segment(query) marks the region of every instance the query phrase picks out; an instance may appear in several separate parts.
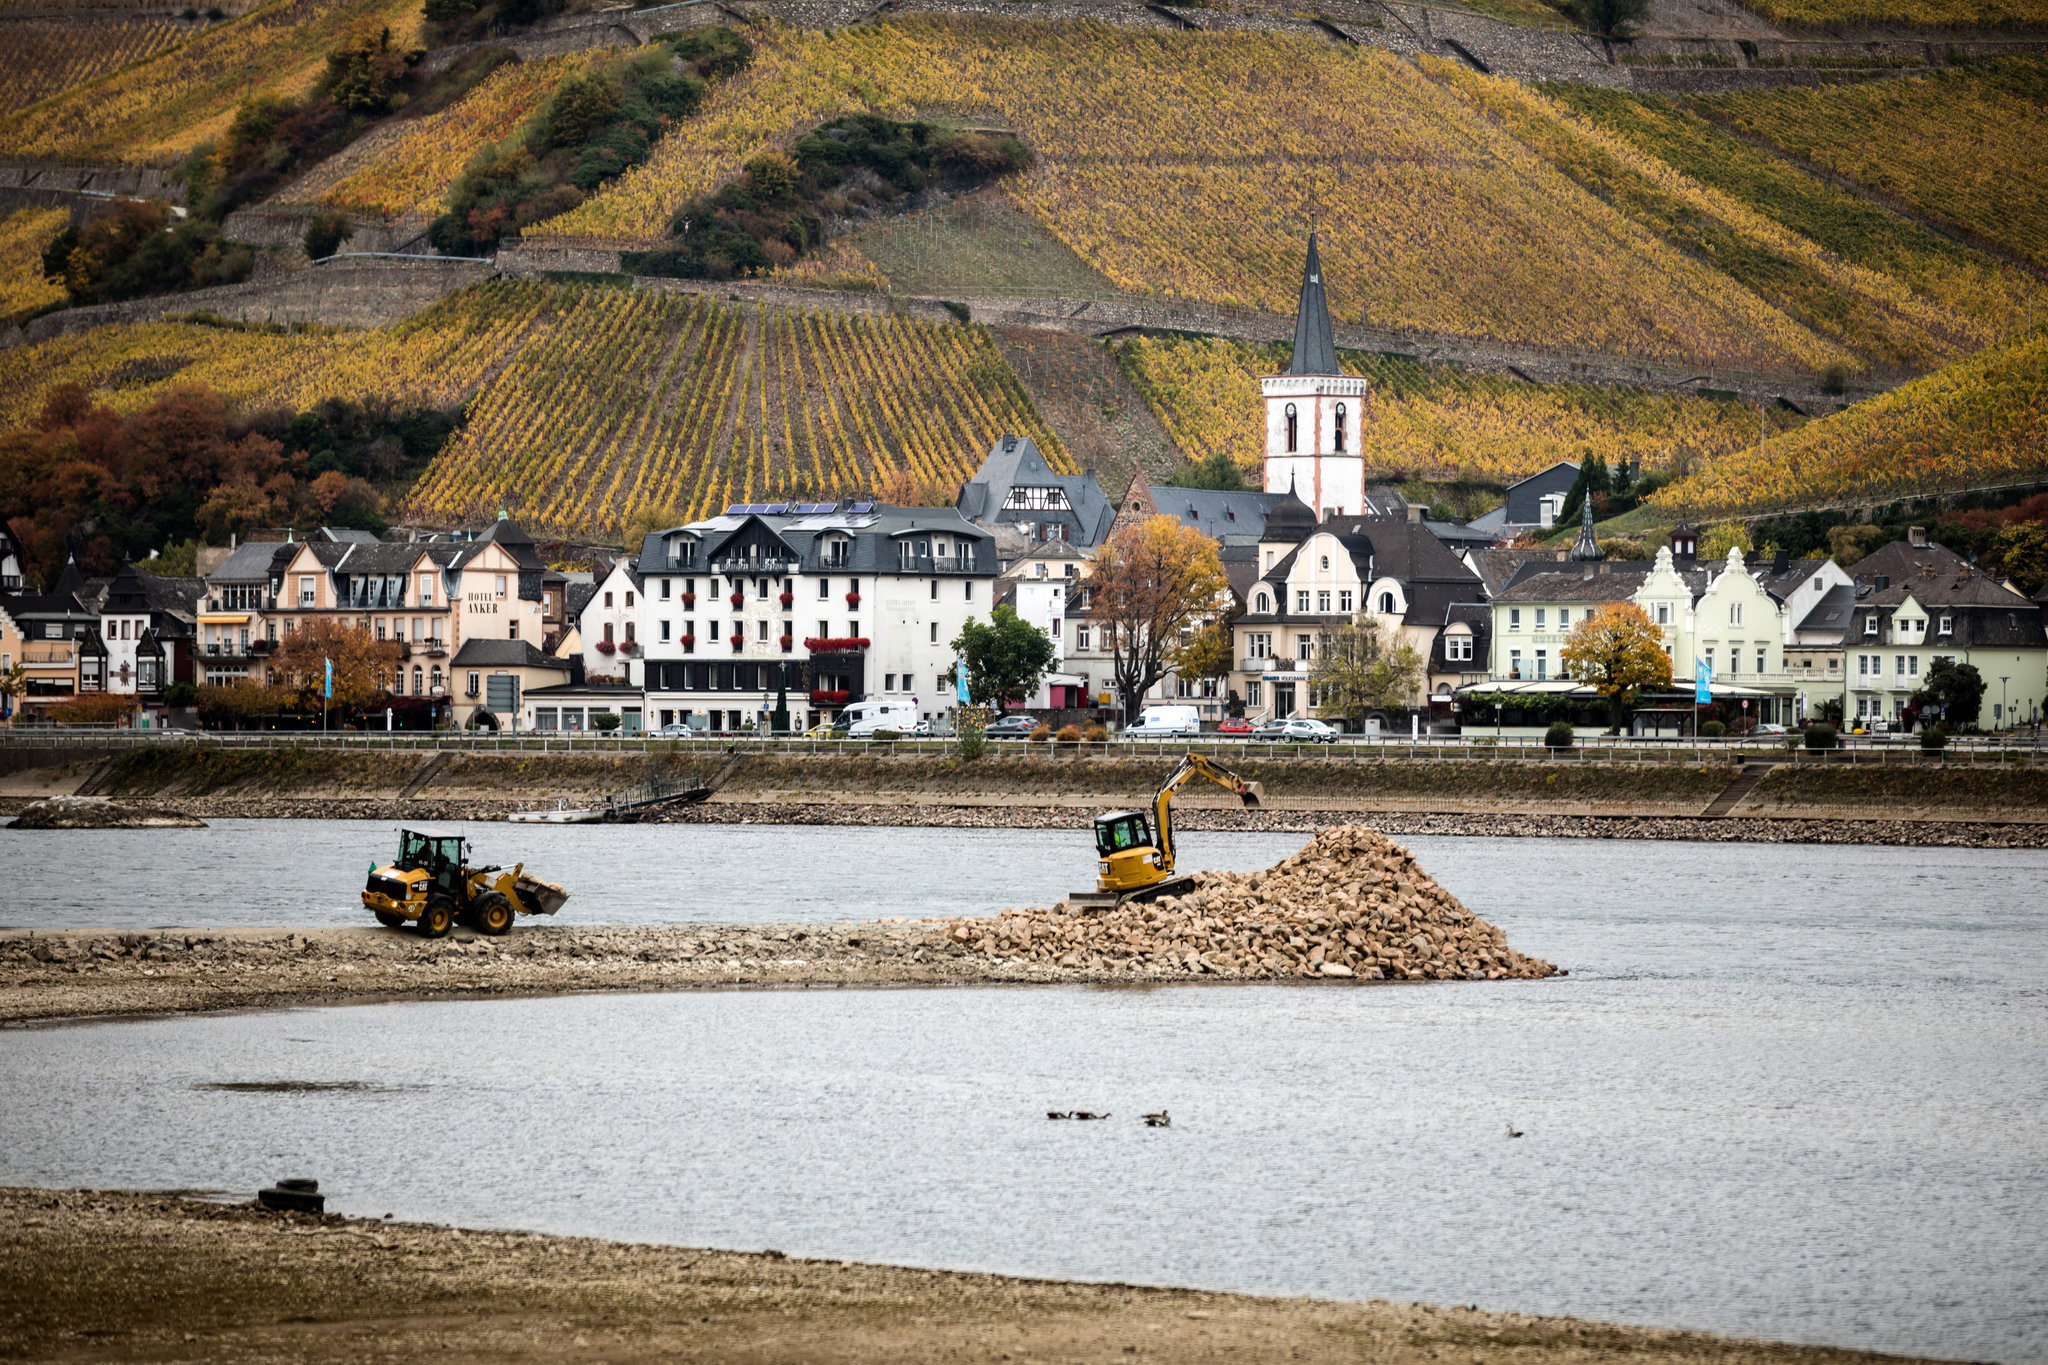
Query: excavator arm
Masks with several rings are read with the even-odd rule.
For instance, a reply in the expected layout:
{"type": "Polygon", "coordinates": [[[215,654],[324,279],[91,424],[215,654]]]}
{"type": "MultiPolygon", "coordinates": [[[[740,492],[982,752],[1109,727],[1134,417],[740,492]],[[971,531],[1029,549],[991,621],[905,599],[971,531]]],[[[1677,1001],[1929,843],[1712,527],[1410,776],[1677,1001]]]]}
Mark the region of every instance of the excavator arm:
{"type": "Polygon", "coordinates": [[[1239,796],[1245,808],[1259,808],[1262,794],[1261,783],[1243,781],[1233,773],[1199,754],[1187,754],[1156,792],[1154,800],[1156,835],[1161,856],[1160,871],[1170,874],[1175,866],[1175,852],[1171,816],[1171,801],[1176,792],[1192,777],[1200,776],[1239,796]]]}

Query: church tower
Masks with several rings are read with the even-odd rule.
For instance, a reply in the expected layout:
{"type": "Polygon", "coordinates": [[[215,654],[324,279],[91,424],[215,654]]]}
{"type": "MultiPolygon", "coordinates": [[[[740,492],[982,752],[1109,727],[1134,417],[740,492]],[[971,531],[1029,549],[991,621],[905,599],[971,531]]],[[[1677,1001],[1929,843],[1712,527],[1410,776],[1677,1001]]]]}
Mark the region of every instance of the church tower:
{"type": "Polygon", "coordinates": [[[1325,295],[1316,234],[1311,231],[1298,307],[1292,359],[1287,374],[1262,379],[1265,428],[1264,489],[1271,494],[1293,490],[1313,509],[1319,520],[1362,513],[1365,506],[1365,468],[1360,446],[1368,399],[1367,381],[1341,373],[1325,295]]]}

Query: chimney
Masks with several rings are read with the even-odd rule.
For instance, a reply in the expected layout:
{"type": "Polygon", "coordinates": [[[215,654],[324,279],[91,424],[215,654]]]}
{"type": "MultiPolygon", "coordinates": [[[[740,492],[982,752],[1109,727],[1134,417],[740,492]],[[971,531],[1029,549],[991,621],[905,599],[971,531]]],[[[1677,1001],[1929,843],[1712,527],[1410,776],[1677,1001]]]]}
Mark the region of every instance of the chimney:
{"type": "Polygon", "coordinates": [[[1909,526],[1907,533],[1908,544],[1915,547],[1925,547],[1928,543],[1925,528],[1920,526],[1909,526]]]}
{"type": "Polygon", "coordinates": [[[1409,504],[1406,509],[1408,522],[1412,524],[1419,524],[1423,521],[1425,508],[1414,504],[1409,504]]]}
{"type": "Polygon", "coordinates": [[[1788,570],[1790,557],[1787,549],[1779,548],[1774,556],[1773,565],[1774,572],[1781,574],[1788,570]]]}
{"type": "Polygon", "coordinates": [[[1886,575],[1873,575],[1873,581],[1874,589],[1881,592],[1887,590],[1890,585],[1890,578],[1886,575]]]}

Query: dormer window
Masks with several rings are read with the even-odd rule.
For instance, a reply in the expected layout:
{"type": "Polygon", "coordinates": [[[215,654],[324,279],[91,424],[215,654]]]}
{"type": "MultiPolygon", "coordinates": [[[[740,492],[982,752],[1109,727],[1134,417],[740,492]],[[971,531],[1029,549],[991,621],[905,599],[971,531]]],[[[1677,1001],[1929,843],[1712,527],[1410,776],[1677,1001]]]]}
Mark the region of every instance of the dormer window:
{"type": "Polygon", "coordinates": [[[1390,591],[1384,591],[1380,594],[1379,603],[1379,610],[1381,614],[1393,614],[1396,610],[1394,594],[1390,591]]]}
{"type": "Polygon", "coordinates": [[[1284,408],[1285,437],[1285,448],[1287,453],[1295,453],[1298,449],[1298,412],[1295,404],[1289,403],[1284,408]]]}
{"type": "Polygon", "coordinates": [[[1952,617],[1945,615],[1939,618],[1938,634],[1945,637],[1953,634],[1953,621],[1952,617]]]}
{"type": "Polygon", "coordinates": [[[1866,614],[1864,634],[1867,638],[1876,638],[1878,631],[1878,616],[1874,613],[1866,614]]]}
{"type": "Polygon", "coordinates": [[[1255,610],[1262,614],[1271,613],[1271,598],[1263,591],[1256,595],[1255,602],[1255,610]]]}
{"type": "Polygon", "coordinates": [[[1330,567],[1330,558],[1326,555],[1320,557],[1320,566],[1323,571],[1328,571],[1330,567]]]}

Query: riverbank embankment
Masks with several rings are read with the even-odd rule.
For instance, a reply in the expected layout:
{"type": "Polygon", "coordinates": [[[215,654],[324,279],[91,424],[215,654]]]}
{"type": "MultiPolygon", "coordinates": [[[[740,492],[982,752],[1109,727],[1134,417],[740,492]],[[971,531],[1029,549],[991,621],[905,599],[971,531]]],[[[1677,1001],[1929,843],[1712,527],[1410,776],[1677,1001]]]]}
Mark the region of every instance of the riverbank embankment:
{"type": "MultiPolygon", "coordinates": [[[[1265,788],[1264,809],[1248,813],[1222,795],[1188,788],[1176,808],[1187,829],[1307,832],[1368,817],[1388,833],[2048,847],[2048,768],[2016,763],[1919,762],[1916,754],[1886,763],[1769,762],[1715,754],[1689,761],[1544,756],[1404,758],[1309,752],[1276,756],[1249,753],[1226,761],[1265,788]]],[[[726,755],[705,745],[668,745],[617,753],[224,748],[167,742],[110,756],[13,771],[0,781],[0,813],[12,813],[38,797],[72,792],[146,801],[199,818],[356,818],[401,821],[490,820],[564,799],[582,805],[651,778],[707,781],[726,755]]],[[[1083,823],[1094,809],[1144,804],[1174,759],[1035,746],[970,762],[933,753],[748,752],[710,804],[664,811],[652,818],[682,822],[1049,828],[1083,823]]]]}
{"type": "Polygon", "coordinates": [[[163,1193],[0,1188],[0,1258],[9,1268],[9,1312],[0,1319],[0,1355],[24,1359],[272,1361],[282,1360],[765,1361],[795,1362],[1068,1360],[1382,1361],[1394,1365],[1470,1357],[1478,1365],[1558,1361],[1644,1365],[1847,1365],[1896,1357],[1428,1304],[1355,1303],[1045,1280],[566,1237],[266,1210],[163,1193]]]}

